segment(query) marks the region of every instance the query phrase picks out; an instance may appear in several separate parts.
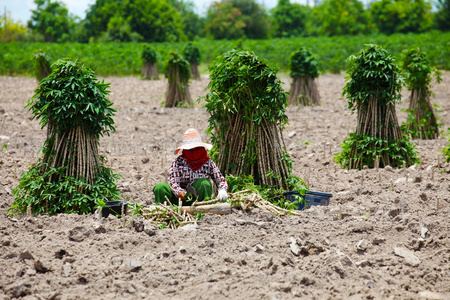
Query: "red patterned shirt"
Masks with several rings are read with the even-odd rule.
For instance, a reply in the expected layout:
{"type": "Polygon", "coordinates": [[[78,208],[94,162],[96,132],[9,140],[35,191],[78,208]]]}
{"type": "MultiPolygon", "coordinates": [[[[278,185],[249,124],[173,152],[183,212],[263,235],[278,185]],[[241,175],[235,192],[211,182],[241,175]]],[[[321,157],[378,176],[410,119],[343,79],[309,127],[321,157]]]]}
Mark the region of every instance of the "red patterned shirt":
{"type": "Polygon", "coordinates": [[[191,186],[196,179],[205,178],[210,178],[215,182],[219,189],[227,190],[228,188],[227,182],[214,162],[210,159],[205,163],[203,165],[200,169],[194,171],[190,167],[187,161],[184,157],[179,156],[173,161],[171,166],[169,170],[169,184],[174,195],[178,195],[181,191],[185,190],[191,186]]]}

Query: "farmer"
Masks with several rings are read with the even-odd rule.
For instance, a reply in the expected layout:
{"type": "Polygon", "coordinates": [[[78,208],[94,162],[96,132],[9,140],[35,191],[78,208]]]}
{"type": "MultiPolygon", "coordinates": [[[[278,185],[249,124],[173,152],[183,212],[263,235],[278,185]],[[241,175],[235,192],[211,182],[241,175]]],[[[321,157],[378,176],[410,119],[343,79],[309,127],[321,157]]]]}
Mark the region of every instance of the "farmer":
{"type": "Polygon", "coordinates": [[[167,199],[173,204],[178,204],[178,199],[189,201],[193,200],[202,201],[211,199],[212,193],[212,187],[210,178],[214,181],[218,188],[218,200],[225,201],[228,197],[227,191],[228,187],[227,182],[216,165],[207,155],[206,151],[211,149],[213,145],[203,143],[201,138],[197,130],[191,128],[185,132],[182,145],[175,150],[175,154],[183,153],[173,161],[169,170],[169,184],[163,182],[157,183],[153,190],[156,203],[164,203],[167,199]]]}

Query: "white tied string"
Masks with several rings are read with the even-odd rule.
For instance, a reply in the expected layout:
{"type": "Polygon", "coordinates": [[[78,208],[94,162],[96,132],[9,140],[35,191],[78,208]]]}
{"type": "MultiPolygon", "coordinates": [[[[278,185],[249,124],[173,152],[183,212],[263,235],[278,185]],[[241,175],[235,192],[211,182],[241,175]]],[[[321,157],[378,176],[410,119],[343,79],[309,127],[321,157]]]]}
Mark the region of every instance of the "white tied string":
{"type": "Polygon", "coordinates": [[[193,139],[183,140],[182,144],[192,143],[197,142],[202,142],[202,139],[200,138],[197,138],[193,139]]]}

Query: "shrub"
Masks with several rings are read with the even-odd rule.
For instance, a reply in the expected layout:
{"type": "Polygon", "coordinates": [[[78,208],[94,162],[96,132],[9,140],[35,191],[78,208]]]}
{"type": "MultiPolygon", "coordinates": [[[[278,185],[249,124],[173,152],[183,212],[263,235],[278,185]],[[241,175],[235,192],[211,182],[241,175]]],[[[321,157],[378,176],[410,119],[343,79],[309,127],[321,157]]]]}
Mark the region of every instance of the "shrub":
{"type": "Polygon", "coordinates": [[[419,161],[416,155],[415,146],[409,142],[409,137],[403,134],[404,130],[398,125],[395,109],[395,104],[400,101],[400,93],[402,82],[398,67],[391,53],[379,45],[368,45],[355,56],[348,58],[352,64],[348,72],[347,83],[344,88],[343,95],[347,97],[349,110],[357,111],[357,125],[356,132],[351,134],[349,138],[344,141],[342,151],[338,153],[334,159],[338,163],[348,168],[361,168],[364,164],[373,168],[377,162],[382,166],[390,165],[394,167],[408,166],[419,161]]]}
{"type": "Polygon", "coordinates": [[[24,173],[19,184],[14,190],[15,201],[9,209],[10,214],[25,213],[30,206],[32,212],[38,214],[73,213],[87,213],[92,211],[97,203],[119,199],[120,195],[115,183],[118,177],[112,170],[103,166],[103,157],[98,155],[98,143],[100,136],[114,130],[112,118],[115,110],[111,108],[112,104],[107,97],[109,84],[98,82],[93,72],[82,64],[78,62],[65,59],[53,63],[53,72],[41,81],[33,96],[29,101],[26,107],[31,110],[35,118],[40,119],[40,124],[43,129],[47,125],[47,138],[42,149],[43,157],[36,163],[31,165],[30,171],[24,173]]]}

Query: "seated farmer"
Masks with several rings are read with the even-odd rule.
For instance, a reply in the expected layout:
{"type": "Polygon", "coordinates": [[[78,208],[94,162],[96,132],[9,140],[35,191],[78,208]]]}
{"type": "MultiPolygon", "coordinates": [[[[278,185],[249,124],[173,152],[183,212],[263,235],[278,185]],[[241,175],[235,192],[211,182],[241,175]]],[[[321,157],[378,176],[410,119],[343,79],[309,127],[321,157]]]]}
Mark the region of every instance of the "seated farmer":
{"type": "Polygon", "coordinates": [[[228,198],[227,190],[228,188],[227,182],[216,165],[207,155],[206,151],[211,149],[213,145],[203,143],[197,129],[189,129],[185,132],[182,145],[175,150],[175,154],[179,154],[181,149],[182,154],[175,159],[172,163],[169,172],[169,184],[163,182],[157,183],[153,190],[156,203],[163,203],[168,200],[173,204],[178,204],[178,198],[188,201],[192,200],[202,201],[211,199],[212,193],[212,187],[210,178],[213,180],[219,189],[218,194],[219,200],[224,201],[228,198]]]}

